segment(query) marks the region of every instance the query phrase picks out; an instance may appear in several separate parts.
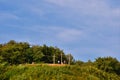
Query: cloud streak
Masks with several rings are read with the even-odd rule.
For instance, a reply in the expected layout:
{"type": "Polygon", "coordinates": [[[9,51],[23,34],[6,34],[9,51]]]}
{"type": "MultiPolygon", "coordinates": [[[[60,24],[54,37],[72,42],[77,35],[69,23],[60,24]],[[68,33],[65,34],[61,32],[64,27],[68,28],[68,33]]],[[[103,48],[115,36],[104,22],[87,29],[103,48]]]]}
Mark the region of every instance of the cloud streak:
{"type": "Polygon", "coordinates": [[[10,19],[18,20],[20,18],[14,14],[4,12],[0,12],[0,18],[1,22],[3,20],[9,20],[7,19],[12,20],[10,19]]]}
{"type": "Polygon", "coordinates": [[[66,13],[64,12],[65,13],[61,14],[62,15],[60,16],[65,15],[64,17],[70,15],[69,17],[73,16],[72,19],[73,17],[79,20],[81,20],[77,18],[79,17],[80,19],[82,15],[83,16],[84,16],[85,21],[86,19],[86,24],[90,25],[95,23],[96,21],[96,26],[99,25],[103,24],[110,25],[108,24],[112,25],[110,24],[114,25],[113,24],[115,25],[118,18],[118,23],[116,24],[119,24],[120,14],[119,16],[120,12],[120,7],[112,8],[110,4],[107,1],[103,0],[58,0],[60,1],[52,0],[47,0],[45,1],[51,4],[51,5],[55,4],[53,5],[59,8],[62,8],[64,10],[65,7],[68,12],[69,11],[69,14],[67,11],[66,13]],[[86,16],[88,17],[85,17],[86,16]]]}
{"type": "Polygon", "coordinates": [[[68,42],[71,41],[69,42],[74,41],[72,42],[76,41],[77,41],[81,38],[82,32],[81,30],[73,29],[64,29],[60,31],[59,32],[57,36],[59,36],[57,37],[64,41],[68,42]]]}
{"type": "MultiPolygon", "coordinates": [[[[105,14],[109,14],[108,15],[113,13],[116,14],[118,14],[120,11],[119,7],[117,8],[112,8],[110,4],[108,4],[108,2],[104,0],[58,0],[60,1],[52,0],[45,0],[49,3],[55,4],[55,5],[60,7],[63,8],[69,8],[78,12],[79,12],[89,15],[95,15],[93,16],[97,15],[101,16],[99,15],[105,16],[103,15],[108,16],[105,14]]],[[[115,16],[117,15],[113,15],[115,16]]]]}
{"type": "Polygon", "coordinates": [[[58,27],[52,26],[38,26],[40,25],[36,26],[26,27],[24,29],[28,30],[34,33],[35,32],[40,33],[38,34],[46,35],[46,37],[50,37],[49,38],[53,36],[54,38],[63,42],[68,42],[68,43],[72,41],[72,42],[80,40],[80,36],[81,37],[83,33],[82,30],[73,28],[71,29],[72,28],[68,28],[57,26],[58,27]]]}

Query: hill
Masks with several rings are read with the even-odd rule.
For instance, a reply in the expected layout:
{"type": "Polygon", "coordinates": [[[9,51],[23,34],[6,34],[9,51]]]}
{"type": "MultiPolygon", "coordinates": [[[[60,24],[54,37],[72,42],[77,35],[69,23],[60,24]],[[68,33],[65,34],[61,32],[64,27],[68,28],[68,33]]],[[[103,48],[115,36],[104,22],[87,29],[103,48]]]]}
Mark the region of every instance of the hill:
{"type": "Polygon", "coordinates": [[[120,80],[120,78],[117,74],[113,73],[109,73],[96,68],[91,66],[81,66],[75,65],[67,66],[69,65],[63,66],[56,66],[44,65],[41,64],[37,65],[32,65],[34,66],[26,65],[21,65],[15,66],[17,65],[11,66],[0,65],[0,80],[120,80]]]}

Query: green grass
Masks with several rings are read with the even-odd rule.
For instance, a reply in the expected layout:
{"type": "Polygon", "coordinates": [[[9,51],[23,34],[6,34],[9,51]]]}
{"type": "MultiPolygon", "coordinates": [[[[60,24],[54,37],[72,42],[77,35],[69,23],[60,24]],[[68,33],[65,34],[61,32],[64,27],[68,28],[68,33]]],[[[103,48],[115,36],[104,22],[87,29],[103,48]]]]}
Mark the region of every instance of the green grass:
{"type": "Polygon", "coordinates": [[[39,65],[33,66],[21,65],[15,66],[17,65],[11,66],[6,66],[0,65],[0,80],[120,80],[120,77],[117,75],[112,73],[108,73],[100,70],[94,67],[90,66],[83,66],[85,67],[79,66],[55,66],[39,65]]]}

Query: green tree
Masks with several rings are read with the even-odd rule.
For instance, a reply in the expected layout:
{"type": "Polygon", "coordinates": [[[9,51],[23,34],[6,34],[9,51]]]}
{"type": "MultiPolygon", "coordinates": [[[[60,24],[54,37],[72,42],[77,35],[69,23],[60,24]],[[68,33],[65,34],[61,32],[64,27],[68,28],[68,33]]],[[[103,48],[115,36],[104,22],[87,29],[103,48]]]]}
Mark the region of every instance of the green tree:
{"type": "Polygon", "coordinates": [[[76,62],[75,60],[75,65],[80,65],[81,66],[86,63],[82,62],[84,61],[77,60],[76,62]]]}
{"type": "Polygon", "coordinates": [[[42,47],[42,51],[44,55],[42,58],[42,62],[43,61],[46,63],[52,63],[53,62],[52,57],[53,53],[52,55],[52,52],[49,47],[44,44],[42,47]]]}
{"type": "Polygon", "coordinates": [[[108,57],[102,57],[104,58],[98,57],[100,58],[97,58],[95,62],[94,62],[98,69],[104,70],[104,71],[112,73],[114,72],[118,74],[119,74],[119,71],[118,70],[120,69],[119,62],[116,58],[108,57]],[[116,66],[117,66],[117,67],[116,68],[116,66]]]}
{"type": "Polygon", "coordinates": [[[7,62],[11,64],[15,64],[26,63],[27,62],[27,58],[29,51],[28,53],[28,49],[30,49],[29,44],[30,43],[22,42],[19,43],[13,40],[12,40],[2,46],[0,49],[0,53],[3,59],[3,61],[7,62]]]}
{"type": "Polygon", "coordinates": [[[75,61],[72,55],[71,54],[67,54],[66,56],[68,64],[74,64],[75,61]]]}
{"type": "MultiPolygon", "coordinates": [[[[0,44],[0,61],[3,62],[8,62],[10,64],[21,64],[28,63],[32,63],[33,61],[38,63],[41,62],[49,63],[53,63],[53,57],[55,54],[55,62],[57,63],[58,60],[61,61],[61,53],[62,55],[62,62],[65,61],[67,62],[68,61],[66,56],[64,52],[63,51],[63,50],[58,49],[60,48],[50,46],[50,47],[46,45],[40,46],[36,45],[32,46],[30,46],[30,44],[26,42],[17,42],[13,40],[8,41],[10,42],[4,44],[0,44]]],[[[71,59],[73,59],[73,57],[71,54],[71,59]]]]}
{"type": "Polygon", "coordinates": [[[38,46],[32,46],[32,51],[33,55],[32,53],[33,57],[33,61],[36,62],[41,62],[42,58],[44,55],[42,51],[42,47],[38,46]]]}

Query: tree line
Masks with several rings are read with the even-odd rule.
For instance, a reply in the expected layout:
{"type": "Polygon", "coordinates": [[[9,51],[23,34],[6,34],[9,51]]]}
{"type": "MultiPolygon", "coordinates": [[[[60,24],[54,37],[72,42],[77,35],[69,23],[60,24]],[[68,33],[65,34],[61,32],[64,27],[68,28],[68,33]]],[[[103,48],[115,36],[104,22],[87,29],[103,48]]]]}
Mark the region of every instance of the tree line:
{"type": "MultiPolygon", "coordinates": [[[[64,50],[61,50],[57,47],[48,46],[44,44],[43,46],[36,45],[32,45],[32,46],[27,42],[17,42],[13,40],[10,40],[9,42],[2,44],[0,44],[0,63],[5,62],[6,62],[12,65],[13,64],[22,64],[35,62],[36,63],[53,63],[53,57],[55,57],[55,63],[58,63],[56,62],[61,61],[61,54],[62,56],[62,62],[66,61],[64,62],[68,63],[68,60],[69,54],[66,55],[63,51],[64,50]]],[[[71,61],[73,61],[73,57],[74,56],[70,55],[71,59],[71,61]]]]}

